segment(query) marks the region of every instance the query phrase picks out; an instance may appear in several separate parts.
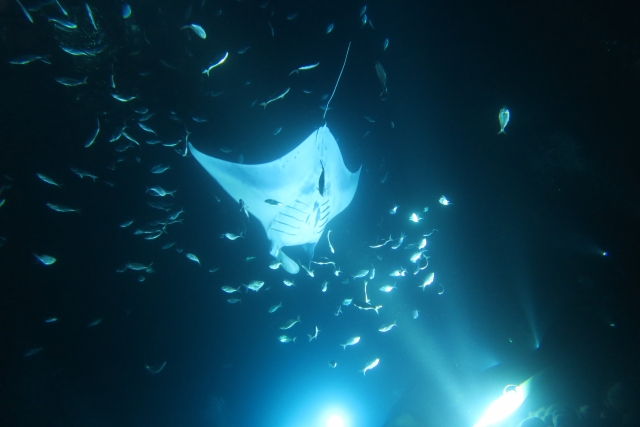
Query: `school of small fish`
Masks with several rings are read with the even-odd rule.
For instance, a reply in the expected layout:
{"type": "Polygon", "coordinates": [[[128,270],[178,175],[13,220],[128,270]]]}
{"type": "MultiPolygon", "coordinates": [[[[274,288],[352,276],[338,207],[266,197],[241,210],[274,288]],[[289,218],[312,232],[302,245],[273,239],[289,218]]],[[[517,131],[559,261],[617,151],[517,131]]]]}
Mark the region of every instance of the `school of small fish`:
{"type": "MultiPolygon", "coordinates": [[[[102,170],[87,171],[74,165],[41,167],[30,175],[41,181],[48,195],[41,203],[50,215],[87,215],[81,199],[66,206],[65,188],[74,173],[80,179],[89,178],[89,182],[117,188],[114,177],[120,168],[143,167],[145,157],[152,151],[155,164],[146,166],[144,172],[147,182],[138,186],[138,197],[145,200],[148,212],[146,217],[132,216],[114,219],[114,231],[130,233],[130,238],[145,241],[161,250],[182,254],[172,269],[199,269],[215,282],[215,273],[226,268],[216,260],[216,251],[229,251],[255,243],[257,236],[247,234],[246,228],[224,230],[210,254],[188,252],[188,239],[176,240],[174,231],[184,224],[187,213],[183,206],[189,203],[171,183],[181,179],[161,180],[189,155],[187,145],[192,134],[200,132],[199,126],[213,119],[203,110],[190,113],[162,112],[153,105],[152,97],[127,79],[119,63],[112,60],[106,70],[106,84],[95,80],[96,73],[88,73],[93,60],[98,67],[102,55],[113,54],[108,32],[104,30],[111,15],[89,3],[62,6],[58,1],[29,8],[16,0],[26,26],[47,27],[55,34],[61,52],[22,52],[7,61],[14,67],[38,67],[43,76],[49,76],[47,67],[59,61],[83,61],[71,76],[51,75],[50,80],[65,87],[70,97],[77,91],[87,87],[101,95],[110,108],[82,125],[87,138],[76,142],[79,150],[92,150],[103,144],[113,148],[113,155],[102,170]],[[166,121],[175,122],[180,134],[167,130],[166,121]]],[[[427,208],[413,212],[406,206],[394,204],[377,214],[403,224],[386,236],[373,236],[369,242],[350,242],[346,228],[326,231],[326,246],[310,264],[299,263],[305,272],[294,278],[280,269],[280,263],[272,260],[264,272],[266,276],[270,269],[280,275],[278,280],[254,277],[214,285],[220,298],[242,311],[243,300],[266,294],[262,316],[282,316],[279,329],[264,331],[283,344],[295,345],[298,336],[306,333],[309,339],[296,345],[318,345],[324,341],[339,349],[334,358],[339,359],[342,351],[369,339],[373,334],[392,334],[412,319],[417,320],[421,311],[398,303],[401,299],[434,298],[445,293],[430,264],[429,241],[434,232],[427,208]],[[304,292],[295,280],[311,285],[316,292],[313,298],[331,300],[333,308],[326,313],[327,318],[308,319],[304,313],[294,313],[296,304],[272,295],[278,286],[288,293],[304,292]],[[358,328],[357,335],[332,337],[319,333],[327,319],[345,314],[347,310],[369,318],[370,328],[358,328]],[[346,246],[362,247],[359,260],[350,265],[337,265],[346,246]]],[[[213,80],[231,64],[238,65],[240,55],[251,56],[250,43],[239,47],[214,41],[206,35],[216,30],[210,16],[214,7],[203,2],[189,7],[182,25],[168,30],[185,41],[185,58],[160,57],[156,60],[165,72],[186,73],[187,78],[213,80]],[[194,52],[203,52],[197,45],[212,44],[209,56],[193,59],[194,52]],[[191,66],[183,65],[187,57],[191,66]]],[[[336,73],[318,60],[291,58],[295,68],[268,88],[253,88],[254,100],[246,107],[268,112],[295,96],[317,96],[314,90],[300,87],[295,81],[313,73],[336,73]]],[[[133,274],[139,283],[169,267],[153,261],[155,252],[150,251],[136,260],[123,259],[112,271],[123,276],[133,274]]],[[[120,14],[124,26],[142,40],[136,51],[123,53],[125,59],[154,44],[136,20],[143,11],[121,3],[120,14]]],[[[266,11],[262,33],[276,39],[284,26],[305,12],[288,12],[285,20],[278,20],[276,6],[266,2],[259,7],[266,11]]],[[[70,261],[57,254],[53,245],[32,249],[32,261],[49,272],[70,261]]],[[[384,101],[391,93],[386,86],[392,81],[380,60],[376,60],[372,71],[381,85],[370,89],[384,101]]],[[[226,195],[215,198],[247,221],[253,220],[242,200],[231,201],[226,195]]],[[[354,31],[376,31],[364,5],[354,17],[354,31]]],[[[318,31],[329,39],[337,36],[343,22],[318,22],[318,31]]],[[[0,188],[0,208],[11,203],[12,179],[7,178],[0,188]]],[[[364,374],[380,364],[377,354],[364,354],[360,371],[364,374]]],[[[165,370],[166,361],[143,366],[152,376],[165,370]]],[[[509,121],[509,110],[503,107],[499,113],[501,135],[509,121]]],[[[327,113],[329,94],[321,94],[315,102],[327,113]]],[[[241,164],[244,156],[231,148],[220,147],[221,152],[235,156],[241,164]]],[[[86,327],[106,327],[101,318],[87,319],[86,327]]],[[[205,95],[214,99],[230,89],[216,88],[205,95]]],[[[47,349],[36,347],[23,352],[25,357],[32,357],[47,349]]],[[[153,73],[146,67],[136,70],[140,80],[153,73]]],[[[380,55],[389,49],[389,38],[382,37],[380,55]]],[[[438,201],[442,210],[452,204],[443,194],[438,201]]],[[[244,262],[257,262],[252,254],[242,254],[244,262]]],[[[214,9],[214,17],[224,19],[224,9],[214,9]]],[[[264,203],[274,206],[282,205],[278,200],[268,199],[264,203]]],[[[269,130],[273,136],[284,131],[280,126],[269,130]]],[[[46,317],[45,323],[57,323],[58,317],[46,317]]],[[[364,115],[368,124],[375,125],[376,119],[364,115]]],[[[387,171],[379,182],[383,185],[389,177],[387,171]]],[[[11,243],[0,237],[0,247],[11,243]]],[[[351,221],[356,221],[356,212],[350,211],[351,221]]],[[[337,362],[331,359],[329,366],[336,368],[337,362]]]]}

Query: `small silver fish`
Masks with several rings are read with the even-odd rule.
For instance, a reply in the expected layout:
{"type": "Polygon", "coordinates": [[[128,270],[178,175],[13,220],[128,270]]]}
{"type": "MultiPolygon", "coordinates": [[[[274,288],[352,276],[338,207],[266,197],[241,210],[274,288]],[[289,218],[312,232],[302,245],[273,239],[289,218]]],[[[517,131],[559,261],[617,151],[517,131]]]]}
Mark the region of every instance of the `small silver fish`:
{"type": "Polygon", "coordinates": [[[35,256],[37,260],[41,262],[44,265],[48,266],[53,264],[56,262],[56,258],[53,257],[48,255],[39,255],[34,253],[33,255],[35,256]]]}
{"type": "Polygon", "coordinates": [[[233,241],[239,238],[244,237],[242,234],[238,235],[236,235],[232,233],[223,233],[221,236],[221,238],[226,238],[233,241]]]}
{"type": "Polygon", "coordinates": [[[87,82],[88,76],[81,80],[72,78],[65,77],[57,77],[53,79],[64,86],[73,87],[87,84],[87,82]]]}
{"type": "Polygon", "coordinates": [[[145,369],[151,374],[153,375],[157,374],[163,370],[166,365],[166,361],[158,365],[145,365],[145,369]]]}
{"type": "Polygon", "coordinates": [[[87,3],[85,3],[85,7],[91,23],[95,30],[97,31],[98,29],[93,15],[92,11],[87,3]]]}
{"type": "Polygon", "coordinates": [[[80,209],[75,209],[63,206],[50,203],[45,204],[51,209],[55,211],[63,213],[74,212],[80,212],[80,209]]]}
{"type": "Polygon", "coordinates": [[[315,328],[315,335],[307,334],[309,338],[309,342],[310,342],[314,339],[317,339],[318,333],[320,331],[318,327],[316,325],[315,328]]]}
{"type": "Polygon", "coordinates": [[[360,278],[365,277],[369,274],[369,270],[368,269],[364,269],[359,271],[354,275],[352,275],[352,276],[354,280],[360,278]]]}
{"type": "Polygon", "coordinates": [[[396,243],[391,246],[391,248],[395,250],[399,248],[402,244],[404,240],[405,237],[406,239],[406,234],[403,232],[401,232],[401,234],[396,243]]]}
{"type": "Polygon", "coordinates": [[[330,241],[330,234],[332,230],[328,230],[327,235],[327,239],[329,247],[332,253],[335,253],[335,251],[330,241]]]}
{"type": "Polygon", "coordinates": [[[279,303],[279,304],[271,306],[268,310],[269,313],[273,313],[278,310],[278,309],[282,307],[282,302],[279,303]]]}
{"type": "Polygon", "coordinates": [[[289,93],[290,89],[290,87],[289,87],[281,94],[265,102],[260,103],[259,105],[266,109],[266,106],[275,101],[281,99],[283,99],[286,94],[289,93]]]}
{"type": "Polygon", "coordinates": [[[186,256],[189,259],[199,264],[199,265],[201,264],[199,259],[196,255],[191,253],[187,253],[186,256]]]}
{"type": "Polygon", "coordinates": [[[22,10],[24,14],[31,23],[34,23],[34,21],[32,17],[29,13],[28,11],[22,4],[19,0],[16,0],[18,4],[22,10]]]}
{"type": "Polygon", "coordinates": [[[387,81],[387,76],[385,71],[382,65],[379,61],[375,61],[375,70],[381,84],[383,88],[383,90],[380,95],[381,97],[389,93],[388,92],[386,85],[387,81]]]}
{"type": "MultiPolygon", "coordinates": [[[[227,51],[222,58],[217,62],[211,65],[202,72],[203,74],[207,74],[208,77],[210,72],[210,71],[223,63],[228,57],[229,53],[227,51]]],[[[202,38],[204,38],[207,36],[205,35],[206,36],[202,38]]]]}
{"type": "Polygon", "coordinates": [[[13,65],[25,65],[38,60],[47,64],[51,64],[49,61],[48,56],[40,55],[32,55],[25,55],[9,60],[8,62],[13,65]]]}
{"type": "Polygon", "coordinates": [[[507,107],[503,106],[500,110],[498,115],[499,119],[500,126],[500,130],[497,134],[504,134],[506,135],[505,129],[509,121],[510,117],[510,113],[507,107]]]}
{"type": "Polygon", "coordinates": [[[206,33],[204,29],[199,25],[195,24],[191,23],[193,24],[186,25],[180,28],[181,30],[185,29],[189,29],[193,30],[196,35],[202,39],[206,39],[206,33]]]}
{"type": "Polygon", "coordinates": [[[276,261],[274,261],[269,264],[269,268],[273,270],[277,270],[282,264],[283,263],[276,261]]]}
{"type": "Polygon", "coordinates": [[[423,291],[425,290],[426,286],[428,286],[432,284],[434,280],[435,275],[434,272],[432,272],[428,274],[424,281],[422,285],[418,286],[421,287],[422,287],[423,291]]]}
{"type": "Polygon", "coordinates": [[[379,328],[378,330],[383,333],[388,331],[392,329],[392,328],[397,326],[395,321],[394,323],[387,325],[385,325],[379,328]]]}
{"type": "Polygon", "coordinates": [[[361,371],[359,372],[363,372],[363,375],[366,375],[366,371],[370,370],[378,366],[380,360],[381,359],[377,358],[375,360],[370,363],[361,371]]]}
{"type": "Polygon", "coordinates": [[[131,220],[130,220],[120,224],[119,227],[122,228],[126,228],[130,226],[134,221],[134,219],[133,219],[131,220]]]}
{"type": "Polygon", "coordinates": [[[43,181],[43,182],[59,187],[62,185],[56,182],[52,179],[42,174],[38,173],[36,173],[37,177],[43,181]]]}
{"type": "Polygon", "coordinates": [[[142,123],[138,122],[138,126],[142,129],[147,132],[152,133],[157,136],[157,134],[154,130],[142,123]]]}
{"type": "Polygon", "coordinates": [[[334,24],[332,21],[328,26],[326,30],[326,34],[327,34],[331,33],[334,28],[334,24]]]}
{"type": "Polygon", "coordinates": [[[242,285],[249,289],[253,291],[256,292],[260,290],[264,284],[264,281],[256,280],[251,282],[247,285],[242,285]]]}
{"type": "Polygon", "coordinates": [[[122,96],[118,94],[112,93],[111,96],[115,99],[121,102],[129,102],[137,98],[135,97],[137,96],[122,96]]]}
{"type": "Polygon", "coordinates": [[[295,74],[293,73],[298,74],[300,70],[301,71],[312,69],[316,67],[321,63],[319,62],[317,62],[317,63],[309,65],[299,67],[288,74],[290,75],[295,74]]]}
{"type": "Polygon", "coordinates": [[[88,177],[92,179],[95,182],[98,177],[88,172],[78,168],[72,167],[71,166],[70,170],[81,178],[88,177]]]}
{"type": "Polygon", "coordinates": [[[174,193],[178,190],[168,191],[164,190],[162,187],[156,186],[154,187],[147,188],[146,193],[150,194],[153,196],[165,197],[165,196],[169,195],[175,198],[174,193]]]}
{"type": "Polygon", "coordinates": [[[358,336],[350,338],[345,344],[339,344],[344,347],[342,348],[346,350],[346,347],[349,346],[357,344],[360,340],[360,337],[358,336]]]}
{"type": "Polygon", "coordinates": [[[314,271],[307,268],[304,264],[300,264],[300,265],[310,277],[314,277],[314,271]]]}
{"type": "Polygon", "coordinates": [[[164,166],[160,164],[159,164],[151,168],[151,173],[155,174],[159,174],[163,173],[168,170],[172,168],[171,167],[170,165],[164,166]]]}
{"type": "Polygon", "coordinates": [[[144,270],[148,272],[153,271],[151,267],[152,267],[153,262],[146,266],[143,264],[133,262],[135,263],[127,263],[125,266],[125,270],[130,269],[135,271],[139,271],[144,270]]]}
{"type": "Polygon", "coordinates": [[[70,21],[64,19],[53,17],[49,17],[48,20],[49,22],[53,22],[65,28],[70,29],[77,29],[77,24],[74,23],[70,21]]]}
{"type": "Polygon", "coordinates": [[[418,223],[422,218],[417,215],[416,213],[412,213],[409,218],[409,220],[415,223],[418,223]]]}
{"type": "Polygon", "coordinates": [[[100,125],[99,118],[96,119],[97,123],[97,126],[95,131],[92,137],[85,143],[84,147],[87,148],[94,144],[98,135],[100,131],[100,125]]]}
{"type": "Polygon", "coordinates": [[[131,12],[131,8],[128,4],[124,4],[122,8],[122,17],[125,19],[129,18],[131,16],[132,10],[131,12]]]}
{"type": "Polygon", "coordinates": [[[396,289],[395,283],[394,285],[386,285],[381,287],[380,290],[381,291],[387,293],[391,292],[394,289],[396,289]]]}
{"type": "Polygon", "coordinates": [[[300,317],[299,315],[297,319],[291,319],[287,321],[284,325],[279,328],[279,329],[283,330],[287,330],[294,326],[296,324],[300,322],[301,322],[300,317]]]}

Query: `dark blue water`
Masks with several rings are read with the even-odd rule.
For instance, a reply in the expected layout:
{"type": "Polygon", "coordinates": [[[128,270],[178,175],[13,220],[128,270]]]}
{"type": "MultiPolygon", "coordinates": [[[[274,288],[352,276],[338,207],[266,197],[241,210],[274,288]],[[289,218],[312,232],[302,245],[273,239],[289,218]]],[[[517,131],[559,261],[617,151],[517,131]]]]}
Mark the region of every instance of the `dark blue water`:
{"type": "MultiPolygon", "coordinates": [[[[121,2],[89,2],[99,30],[93,28],[83,3],[61,3],[78,29],[59,29],[47,17],[65,18],[56,4],[24,3],[35,23],[29,22],[15,1],[0,2],[0,188],[0,260],[2,377],[0,421],[11,426],[325,426],[329,415],[339,414],[348,426],[409,425],[473,425],[505,386],[547,371],[518,414],[502,425],[515,425],[531,411],[559,402],[572,414],[585,405],[617,422],[632,411],[615,403],[615,384],[636,384],[633,347],[626,345],[636,332],[638,205],[637,189],[640,35],[636,28],[638,8],[566,1],[520,5],[515,2],[367,2],[367,24],[362,26],[361,1],[207,1],[203,3],[131,1],[131,17],[123,19],[121,2]],[[313,265],[316,277],[268,269],[270,244],[255,216],[250,219],[185,149],[185,135],[200,151],[225,160],[259,165],[284,156],[326,122],[336,139],[348,169],[363,168],[352,204],[328,224],[335,253],[331,253],[324,230],[314,258],[329,257],[344,273],[337,278],[331,265],[313,265]],[[173,202],[170,212],[186,211],[155,240],[133,232],[171,214],[148,206],[149,202],[173,202]],[[435,228],[427,243],[429,266],[415,276],[409,248],[435,228]],[[350,276],[373,265],[377,273],[366,287],[374,310],[365,311],[364,283],[350,276]],[[264,280],[261,291],[227,295],[221,288],[264,280]],[[325,120],[322,108],[334,89],[350,42],[349,57],[325,120]],[[388,237],[396,238],[408,235],[399,249],[369,247],[388,237]],[[504,136],[499,134],[498,111],[505,105],[512,115],[504,136]],[[382,100],[376,60],[386,69],[388,96],[382,100]],[[155,198],[144,191],[153,185],[175,192],[175,197],[155,198]],[[14,66],[9,61],[27,54],[43,55],[45,60],[14,66]],[[55,77],[87,78],[87,84],[65,88],[55,77]],[[206,40],[181,27],[192,22],[206,29],[206,40]],[[134,262],[152,266],[152,271],[116,271],[134,262]],[[47,208],[46,202],[81,210],[64,214],[47,208]],[[98,53],[72,57],[60,45],[98,53]],[[32,254],[55,256],[55,264],[43,266],[32,254]],[[228,52],[229,57],[207,75],[201,72],[228,52]],[[70,168],[81,168],[99,177],[80,179],[70,168]],[[300,315],[301,323],[284,332],[278,327],[300,315]],[[154,113],[145,123],[157,136],[140,129],[139,118],[154,113]],[[219,235],[242,232],[246,237],[230,242],[219,235]],[[163,175],[149,172],[157,164],[172,166],[163,175]],[[259,105],[289,89],[287,95],[264,108],[259,105]],[[435,272],[434,283],[421,290],[427,272],[435,272]],[[85,147],[100,120],[100,131],[93,146],[85,147]],[[340,345],[356,335],[362,341],[343,350],[340,345]],[[108,142],[124,125],[128,138],[108,142]],[[409,270],[404,278],[388,276],[401,266],[409,270]],[[290,75],[291,70],[318,62],[318,67],[290,75]],[[377,357],[380,364],[363,375],[360,371],[377,357]],[[54,179],[60,188],[41,181],[36,172],[54,179]],[[377,328],[395,321],[398,326],[383,334],[377,328]],[[395,282],[397,289],[385,294],[378,288],[395,282]],[[281,334],[296,338],[296,343],[278,343],[281,334]],[[416,424],[392,422],[402,413],[416,424]],[[282,300],[283,307],[271,315],[266,309],[282,300]],[[355,300],[335,315],[345,297],[355,300]],[[411,212],[423,217],[418,224],[408,221],[411,212]],[[514,367],[493,375],[500,363],[514,367]],[[443,194],[452,202],[448,207],[437,202],[443,194]],[[119,103],[111,94],[136,98],[119,103]],[[282,279],[295,280],[296,287],[284,287],[282,279]],[[161,373],[149,372],[166,361],[161,373]],[[318,326],[318,339],[307,341],[318,326]],[[195,253],[201,265],[186,258],[195,253]]],[[[305,254],[285,249],[295,260],[305,254]]]]}

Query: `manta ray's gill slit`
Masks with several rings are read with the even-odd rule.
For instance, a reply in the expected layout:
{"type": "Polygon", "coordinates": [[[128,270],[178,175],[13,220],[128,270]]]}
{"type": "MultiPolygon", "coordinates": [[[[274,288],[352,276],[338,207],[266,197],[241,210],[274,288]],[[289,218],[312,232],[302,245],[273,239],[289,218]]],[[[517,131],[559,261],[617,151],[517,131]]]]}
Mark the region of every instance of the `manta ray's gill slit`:
{"type": "Polygon", "coordinates": [[[299,230],[300,228],[301,227],[296,227],[288,223],[280,221],[276,219],[275,221],[274,219],[274,223],[276,223],[292,228],[294,230],[299,230]]]}
{"type": "Polygon", "coordinates": [[[300,219],[296,217],[283,212],[279,215],[285,216],[294,220],[298,222],[302,222],[301,221],[300,219]]]}
{"type": "Polygon", "coordinates": [[[293,206],[288,206],[288,208],[289,208],[296,211],[301,213],[302,214],[306,213],[304,211],[297,208],[293,206]]]}
{"type": "Polygon", "coordinates": [[[326,220],[330,214],[330,210],[328,210],[324,216],[320,218],[321,221],[326,220]]]}
{"type": "Polygon", "coordinates": [[[277,229],[272,227],[271,230],[281,233],[286,234],[290,236],[294,236],[296,235],[295,233],[291,233],[281,230],[277,229]]]}
{"type": "Polygon", "coordinates": [[[328,222],[328,217],[326,217],[322,219],[325,219],[324,222],[321,223],[318,227],[319,230],[323,230],[326,225],[328,222]]]}

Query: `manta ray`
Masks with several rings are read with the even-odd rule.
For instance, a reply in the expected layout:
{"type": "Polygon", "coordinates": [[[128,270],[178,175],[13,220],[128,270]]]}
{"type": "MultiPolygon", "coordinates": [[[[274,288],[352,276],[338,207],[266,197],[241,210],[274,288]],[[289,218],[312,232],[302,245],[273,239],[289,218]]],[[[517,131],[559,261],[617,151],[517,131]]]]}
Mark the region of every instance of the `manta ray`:
{"type": "Polygon", "coordinates": [[[324,125],[316,130],[298,146],[283,157],[265,164],[249,165],[230,162],[206,155],[188,144],[194,157],[234,200],[243,202],[248,212],[260,221],[271,244],[270,252],[288,273],[295,274],[299,272],[299,265],[282,251],[282,247],[302,245],[311,261],[317,243],[329,221],[345,209],[351,202],[357,189],[361,168],[352,173],[347,169],[336,141],[328,127],[324,125]]]}

